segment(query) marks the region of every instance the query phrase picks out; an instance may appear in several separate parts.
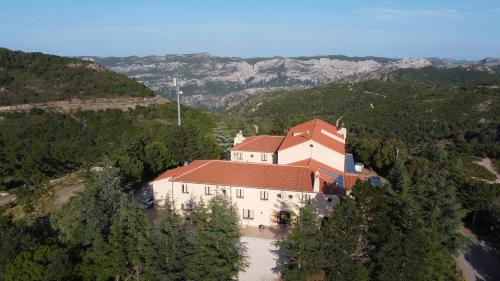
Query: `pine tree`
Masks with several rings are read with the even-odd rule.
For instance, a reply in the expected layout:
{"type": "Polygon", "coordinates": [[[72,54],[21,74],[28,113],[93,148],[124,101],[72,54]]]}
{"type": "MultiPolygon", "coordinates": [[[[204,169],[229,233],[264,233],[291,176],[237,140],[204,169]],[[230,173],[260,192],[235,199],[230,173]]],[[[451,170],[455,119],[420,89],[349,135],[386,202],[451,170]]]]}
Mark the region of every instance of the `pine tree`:
{"type": "Polygon", "coordinates": [[[187,276],[189,280],[235,280],[240,270],[244,269],[245,261],[244,250],[239,241],[240,237],[237,218],[233,208],[225,198],[221,196],[216,196],[209,201],[208,206],[201,202],[196,207],[193,213],[193,221],[195,228],[194,251],[187,268],[187,276]]]}
{"type": "Polygon", "coordinates": [[[459,230],[462,224],[462,220],[464,212],[460,203],[456,195],[456,187],[453,181],[449,179],[448,170],[444,167],[434,171],[428,168],[424,168],[425,172],[417,179],[416,188],[416,199],[422,210],[423,219],[428,223],[429,227],[434,228],[438,233],[441,238],[442,243],[450,250],[450,254],[455,253],[463,244],[459,230]]]}
{"type": "Polygon", "coordinates": [[[119,277],[126,275],[128,269],[127,266],[127,260],[126,253],[120,249],[116,249],[105,240],[105,238],[98,236],[94,241],[90,249],[82,254],[82,259],[83,261],[80,267],[80,271],[84,280],[93,281],[91,280],[102,281],[107,281],[111,279],[119,280],[119,277]]]}
{"type": "Polygon", "coordinates": [[[415,198],[415,189],[407,178],[405,168],[396,163],[391,172],[391,177],[394,188],[392,186],[387,194],[390,205],[390,211],[386,214],[390,219],[391,223],[389,227],[390,231],[387,240],[377,252],[375,256],[376,265],[375,268],[375,275],[378,280],[416,280],[446,280],[448,271],[442,269],[450,266],[446,258],[447,250],[440,242],[440,233],[434,228],[426,223],[423,211],[415,198]]]}
{"type": "Polygon", "coordinates": [[[405,164],[404,166],[404,161],[400,159],[398,159],[390,170],[387,178],[391,182],[392,190],[393,190],[399,193],[408,192],[410,187],[411,187],[411,183],[406,171],[405,164]]]}
{"type": "Polygon", "coordinates": [[[204,149],[204,136],[201,130],[196,126],[191,126],[186,128],[187,134],[187,145],[186,143],[187,154],[188,160],[193,161],[191,160],[201,159],[203,155],[204,149]]]}
{"type": "Polygon", "coordinates": [[[117,169],[105,167],[102,172],[97,173],[90,181],[85,191],[79,196],[71,200],[51,217],[52,226],[59,230],[63,240],[77,244],[90,245],[98,236],[107,235],[114,215],[118,207],[118,201],[124,189],[119,173],[117,169]]]}
{"type": "Polygon", "coordinates": [[[321,271],[321,266],[318,258],[320,251],[320,237],[319,227],[317,221],[317,215],[310,205],[307,204],[299,208],[297,217],[295,218],[289,231],[284,240],[275,243],[280,249],[284,250],[284,257],[278,261],[278,267],[284,280],[305,280],[320,275],[321,271]]]}
{"type": "Polygon", "coordinates": [[[112,278],[117,280],[122,279],[126,279],[132,276],[139,277],[142,273],[142,268],[144,264],[142,251],[138,244],[145,239],[147,228],[143,207],[133,201],[132,195],[124,194],[119,198],[119,207],[113,218],[113,222],[110,228],[110,232],[106,241],[104,237],[98,237],[94,242],[92,247],[84,257],[83,270],[89,280],[93,277],[105,280],[112,278]]]}
{"type": "Polygon", "coordinates": [[[142,253],[144,253],[145,265],[145,278],[148,280],[167,280],[171,281],[178,280],[185,280],[186,271],[186,267],[193,250],[193,246],[190,240],[190,236],[185,224],[170,202],[170,200],[167,200],[161,212],[162,220],[148,234],[146,238],[141,244],[142,253]]]}
{"type": "Polygon", "coordinates": [[[348,197],[344,197],[333,209],[328,219],[321,229],[321,265],[325,275],[325,280],[329,280],[333,281],[340,280],[348,280],[357,281],[368,280],[368,271],[363,264],[364,240],[364,222],[360,211],[354,200],[348,197]]]}
{"type": "Polygon", "coordinates": [[[218,122],[217,121],[216,126],[213,130],[213,133],[219,145],[222,152],[221,153],[221,157],[224,159],[229,159],[230,155],[230,150],[233,144],[233,140],[231,135],[230,134],[226,124],[223,122],[218,122]]]}

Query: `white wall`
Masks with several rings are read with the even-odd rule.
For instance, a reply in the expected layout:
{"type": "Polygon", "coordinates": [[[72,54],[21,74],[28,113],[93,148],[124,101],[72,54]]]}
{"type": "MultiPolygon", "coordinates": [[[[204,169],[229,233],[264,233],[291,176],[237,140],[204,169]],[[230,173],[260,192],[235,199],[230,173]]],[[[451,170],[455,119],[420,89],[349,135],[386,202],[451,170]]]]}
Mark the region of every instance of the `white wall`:
{"type": "Polygon", "coordinates": [[[174,200],[175,206],[181,213],[188,214],[189,212],[181,210],[181,204],[197,202],[202,198],[205,202],[209,200],[218,192],[222,194],[222,189],[226,190],[227,199],[238,208],[237,212],[242,227],[264,225],[268,226],[277,224],[277,216],[279,211],[291,211],[295,212],[297,208],[301,204],[301,195],[308,194],[311,199],[311,204],[318,208],[320,216],[327,215],[331,209],[339,200],[337,196],[318,193],[306,193],[289,191],[254,188],[247,188],[209,185],[212,195],[205,195],[205,184],[199,184],[176,182],[171,182],[167,179],[152,182],[155,201],[157,205],[162,206],[167,198],[174,200]],[[253,219],[249,219],[243,218],[243,209],[253,210],[253,219]],[[260,191],[268,191],[268,200],[260,200],[260,191]],[[182,193],[182,184],[187,184],[189,193],[182,193]],[[237,189],[243,189],[243,198],[237,198],[237,189]],[[281,199],[277,196],[281,193],[281,199]],[[330,203],[327,199],[330,198],[330,203]]]}
{"type": "Polygon", "coordinates": [[[313,145],[314,145],[313,149],[312,158],[313,159],[341,171],[345,171],[345,155],[324,146],[318,143],[313,141],[313,145]]]}
{"type": "Polygon", "coordinates": [[[278,152],[278,164],[288,164],[304,160],[310,158],[341,171],[344,171],[345,159],[345,155],[342,154],[332,149],[326,147],[310,139],[309,141],[287,148],[278,152]]]}
{"type": "Polygon", "coordinates": [[[273,153],[252,152],[231,150],[231,161],[247,162],[256,163],[260,163],[273,164],[273,153]],[[262,155],[266,155],[266,160],[262,162],[262,155]]]}
{"type": "Polygon", "coordinates": [[[278,151],[278,164],[288,164],[296,162],[310,158],[312,155],[312,149],[309,144],[313,144],[311,140],[310,140],[303,143],[278,151]]]}

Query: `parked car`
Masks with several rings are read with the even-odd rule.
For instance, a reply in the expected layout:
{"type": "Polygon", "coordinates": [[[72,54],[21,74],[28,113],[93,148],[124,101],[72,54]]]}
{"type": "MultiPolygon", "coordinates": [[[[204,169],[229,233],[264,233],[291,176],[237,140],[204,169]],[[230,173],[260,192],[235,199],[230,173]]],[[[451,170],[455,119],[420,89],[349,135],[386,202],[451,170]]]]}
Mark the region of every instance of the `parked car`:
{"type": "Polygon", "coordinates": [[[148,198],[146,198],[143,202],[144,205],[148,208],[150,208],[154,206],[154,198],[150,197],[148,198]]]}

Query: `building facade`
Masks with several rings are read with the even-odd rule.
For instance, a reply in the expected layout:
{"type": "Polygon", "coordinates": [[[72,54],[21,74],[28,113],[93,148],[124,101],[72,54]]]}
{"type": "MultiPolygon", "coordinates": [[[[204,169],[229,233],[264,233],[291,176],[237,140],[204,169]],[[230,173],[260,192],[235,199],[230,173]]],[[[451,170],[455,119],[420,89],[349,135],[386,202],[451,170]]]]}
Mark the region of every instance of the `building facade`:
{"type": "Polygon", "coordinates": [[[335,204],[339,201],[339,197],[349,193],[357,180],[364,180],[363,176],[354,169],[354,160],[350,154],[345,153],[346,128],[338,129],[319,118],[291,127],[286,136],[260,136],[244,137],[241,132],[236,135],[230,161],[224,160],[197,160],[187,165],[166,171],[151,183],[156,205],[162,206],[166,200],[171,200],[176,208],[185,214],[189,214],[195,204],[201,200],[207,201],[216,194],[224,195],[237,209],[242,226],[267,226],[289,223],[292,215],[301,204],[310,204],[315,207],[321,217],[327,215],[335,204]]]}

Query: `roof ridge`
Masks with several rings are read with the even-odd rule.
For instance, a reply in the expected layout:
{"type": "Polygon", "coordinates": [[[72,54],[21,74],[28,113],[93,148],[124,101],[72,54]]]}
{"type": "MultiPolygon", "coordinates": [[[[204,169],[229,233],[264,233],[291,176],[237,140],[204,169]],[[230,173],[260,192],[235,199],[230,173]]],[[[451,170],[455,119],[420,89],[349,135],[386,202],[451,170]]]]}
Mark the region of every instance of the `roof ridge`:
{"type": "MultiPolygon", "coordinates": [[[[249,162],[233,161],[218,159],[214,160],[209,160],[212,162],[218,162],[235,164],[244,165],[253,165],[266,166],[275,167],[273,166],[284,167],[300,168],[305,167],[303,168],[308,168],[308,166],[293,165],[287,164],[275,164],[263,163],[249,162]]],[[[195,170],[194,168],[193,171],[195,170]]]]}
{"type": "Polygon", "coordinates": [[[247,144],[251,143],[260,138],[261,138],[261,135],[257,136],[250,136],[247,138],[254,137],[256,138],[253,138],[249,141],[245,143],[244,141],[241,143],[240,143],[233,147],[233,149],[239,146],[247,145],[247,144]]]}
{"type": "MultiPolygon", "coordinates": [[[[216,160],[207,160],[206,159],[207,163],[205,163],[195,168],[184,173],[178,175],[174,177],[171,178],[175,179],[179,177],[183,176],[192,172],[204,166],[208,165],[208,164],[213,162],[214,161],[216,160]]],[[[203,160],[197,160],[200,161],[205,161],[203,160]]]]}

